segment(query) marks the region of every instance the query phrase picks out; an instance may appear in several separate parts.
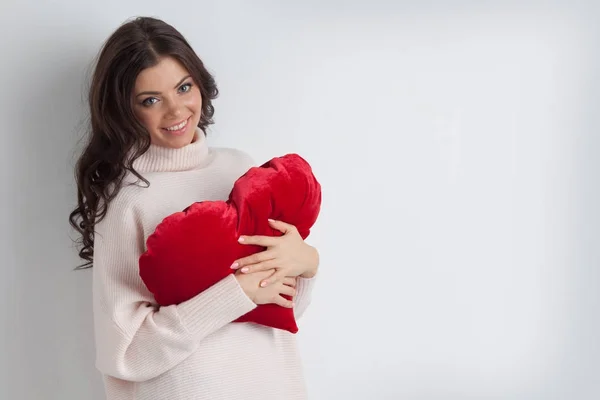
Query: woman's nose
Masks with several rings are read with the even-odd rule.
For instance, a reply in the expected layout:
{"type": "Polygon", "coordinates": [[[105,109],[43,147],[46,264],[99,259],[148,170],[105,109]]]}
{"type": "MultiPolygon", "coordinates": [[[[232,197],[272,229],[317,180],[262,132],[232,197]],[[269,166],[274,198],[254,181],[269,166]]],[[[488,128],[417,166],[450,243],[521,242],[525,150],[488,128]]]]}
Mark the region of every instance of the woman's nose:
{"type": "Polygon", "coordinates": [[[182,111],[182,105],[178,103],[180,102],[170,100],[172,101],[168,101],[168,116],[174,118],[178,117],[181,115],[182,111]]]}

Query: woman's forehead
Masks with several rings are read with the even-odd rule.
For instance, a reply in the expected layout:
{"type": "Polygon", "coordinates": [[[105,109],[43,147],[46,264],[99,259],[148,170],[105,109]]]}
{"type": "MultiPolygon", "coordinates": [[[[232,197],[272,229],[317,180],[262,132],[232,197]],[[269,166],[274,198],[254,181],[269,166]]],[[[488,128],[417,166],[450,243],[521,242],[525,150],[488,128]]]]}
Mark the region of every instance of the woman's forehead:
{"type": "Polygon", "coordinates": [[[162,57],[157,65],[145,69],[140,72],[136,79],[136,89],[141,91],[150,90],[161,91],[175,88],[182,78],[190,75],[188,70],[177,60],[171,57],[162,57]]]}

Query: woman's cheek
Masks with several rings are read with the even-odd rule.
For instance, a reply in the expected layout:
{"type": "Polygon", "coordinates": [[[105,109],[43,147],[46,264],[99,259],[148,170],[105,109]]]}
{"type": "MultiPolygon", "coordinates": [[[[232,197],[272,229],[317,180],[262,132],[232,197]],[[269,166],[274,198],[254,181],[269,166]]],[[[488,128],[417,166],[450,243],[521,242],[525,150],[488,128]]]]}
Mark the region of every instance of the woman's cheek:
{"type": "Polygon", "coordinates": [[[155,128],[152,128],[156,125],[155,121],[156,119],[155,114],[148,110],[146,110],[137,113],[137,117],[140,123],[150,132],[155,128]]]}
{"type": "Polygon", "coordinates": [[[202,98],[199,89],[196,89],[193,94],[193,96],[190,96],[189,102],[188,104],[188,108],[192,109],[196,112],[199,112],[201,108],[202,104],[202,98]]]}

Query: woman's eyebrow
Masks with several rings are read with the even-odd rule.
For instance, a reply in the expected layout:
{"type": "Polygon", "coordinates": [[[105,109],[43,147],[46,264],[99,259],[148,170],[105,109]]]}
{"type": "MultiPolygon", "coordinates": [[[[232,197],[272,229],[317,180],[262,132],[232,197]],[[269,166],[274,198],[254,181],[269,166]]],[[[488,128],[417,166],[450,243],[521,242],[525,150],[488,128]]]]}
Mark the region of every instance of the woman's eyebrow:
{"type": "MultiPolygon", "coordinates": [[[[144,95],[160,95],[161,93],[162,92],[152,91],[145,91],[136,95],[136,97],[138,97],[144,95]]],[[[174,89],[178,88],[183,82],[191,76],[192,75],[188,75],[183,78],[175,85],[174,89]]]]}

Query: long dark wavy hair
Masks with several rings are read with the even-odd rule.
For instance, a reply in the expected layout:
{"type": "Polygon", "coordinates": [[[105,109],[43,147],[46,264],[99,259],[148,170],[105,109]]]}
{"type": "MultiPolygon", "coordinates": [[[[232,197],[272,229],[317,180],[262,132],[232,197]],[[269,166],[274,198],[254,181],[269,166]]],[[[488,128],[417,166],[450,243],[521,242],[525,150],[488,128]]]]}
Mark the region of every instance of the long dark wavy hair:
{"type": "Polygon", "coordinates": [[[105,217],[109,204],[119,191],[124,177],[128,171],[145,183],[149,184],[133,167],[133,162],[149,149],[151,136],[134,115],[132,92],[138,75],[142,70],[157,65],[162,57],[171,57],[179,61],[187,70],[198,86],[202,97],[202,111],[198,127],[205,133],[208,126],[213,123],[214,108],[212,102],[218,95],[218,90],[214,79],[185,38],[172,26],[161,20],[148,17],[140,17],[123,24],[104,43],[97,59],[89,91],[90,124],[87,143],[76,165],[75,176],[77,187],[77,206],[70,214],[69,220],[71,225],[81,236],[77,242],[80,246],[79,256],[85,262],[74,269],[85,269],[93,266],[95,225],[105,217]]]}

